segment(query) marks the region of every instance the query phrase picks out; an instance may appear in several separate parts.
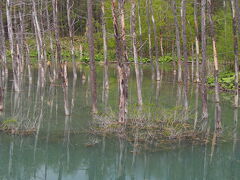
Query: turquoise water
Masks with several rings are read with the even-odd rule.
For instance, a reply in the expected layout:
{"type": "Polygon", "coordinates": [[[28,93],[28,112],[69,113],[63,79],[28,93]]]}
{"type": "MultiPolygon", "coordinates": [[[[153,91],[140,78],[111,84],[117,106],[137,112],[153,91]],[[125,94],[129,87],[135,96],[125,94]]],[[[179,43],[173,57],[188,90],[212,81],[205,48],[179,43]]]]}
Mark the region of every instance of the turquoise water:
{"type": "MultiPolygon", "coordinates": [[[[134,153],[133,146],[123,140],[89,136],[84,133],[92,119],[90,112],[91,108],[91,100],[88,68],[83,66],[78,74],[78,78],[74,82],[70,73],[68,95],[69,107],[72,112],[70,117],[64,117],[64,100],[63,89],[59,86],[48,86],[41,88],[37,87],[37,77],[34,78],[34,83],[29,86],[27,78],[23,83],[24,91],[17,93],[13,92],[11,77],[7,80],[5,95],[5,110],[0,116],[0,120],[13,119],[30,128],[33,127],[37,130],[35,135],[27,136],[13,136],[0,133],[0,180],[9,180],[77,180],[81,179],[100,180],[130,179],[135,180],[195,180],[202,179],[217,180],[240,179],[240,167],[238,111],[232,108],[232,95],[221,93],[222,121],[225,136],[231,137],[212,146],[212,144],[194,145],[181,142],[171,145],[163,145],[156,151],[141,151],[134,153]]],[[[144,104],[164,107],[170,109],[184,104],[183,97],[183,86],[178,86],[171,70],[167,68],[161,68],[162,78],[160,82],[151,81],[150,67],[145,66],[144,70],[143,87],[143,96],[144,104]]],[[[115,112],[118,104],[117,74],[114,68],[110,68],[110,87],[108,100],[102,98],[103,70],[99,66],[97,70],[98,94],[98,105],[100,112],[110,108],[115,112]]],[[[188,97],[192,115],[190,122],[197,116],[197,121],[201,121],[201,99],[196,85],[190,85],[188,97]]],[[[135,104],[137,100],[134,71],[132,71],[129,88],[129,104],[135,104]]],[[[206,126],[213,129],[215,104],[211,90],[208,99],[210,116],[206,126]]]]}

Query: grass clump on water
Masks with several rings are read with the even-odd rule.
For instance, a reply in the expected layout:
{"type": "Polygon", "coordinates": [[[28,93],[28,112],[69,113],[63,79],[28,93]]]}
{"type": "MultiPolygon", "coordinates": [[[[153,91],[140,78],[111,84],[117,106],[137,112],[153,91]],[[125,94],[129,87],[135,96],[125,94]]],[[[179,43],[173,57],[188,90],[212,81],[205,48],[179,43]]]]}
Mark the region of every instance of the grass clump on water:
{"type": "Polygon", "coordinates": [[[125,124],[120,124],[117,120],[118,114],[110,110],[109,109],[108,114],[101,114],[95,115],[94,119],[90,125],[90,134],[101,136],[112,137],[120,137],[130,142],[133,142],[137,140],[139,144],[144,145],[155,145],[157,146],[163,143],[176,143],[180,141],[201,142],[205,142],[205,137],[203,131],[196,127],[192,121],[193,114],[188,110],[181,107],[176,107],[172,109],[168,109],[160,108],[152,106],[153,107],[143,107],[142,109],[136,108],[129,108],[128,119],[125,124]]]}

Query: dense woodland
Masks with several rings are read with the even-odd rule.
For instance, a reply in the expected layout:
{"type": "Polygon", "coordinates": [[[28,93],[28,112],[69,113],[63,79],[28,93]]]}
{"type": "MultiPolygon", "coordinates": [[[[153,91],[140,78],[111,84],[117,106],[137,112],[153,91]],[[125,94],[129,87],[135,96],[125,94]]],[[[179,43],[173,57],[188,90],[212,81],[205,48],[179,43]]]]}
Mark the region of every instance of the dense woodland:
{"type": "MultiPolygon", "coordinates": [[[[174,75],[177,77],[178,83],[184,84],[185,107],[188,103],[188,87],[190,82],[199,83],[201,89],[202,111],[202,119],[208,118],[207,91],[210,83],[214,88],[217,114],[221,113],[219,92],[221,88],[218,81],[223,79],[219,73],[227,70],[233,72],[231,90],[235,93],[233,106],[238,108],[239,102],[239,53],[240,13],[238,0],[97,0],[2,0],[0,7],[0,49],[1,53],[0,110],[3,110],[3,88],[4,80],[8,75],[12,75],[14,89],[17,93],[22,90],[22,83],[23,75],[27,75],[30,85],[32,81],[33,66],[38,68],[38,85],[43,88],[48,80],[53,84],[60,81],[63,88],[64,96],[68,97],[68,74],[73,72],[73,77],[77,79],[78,63],[88,63],[90,67],[90,74],[92,105],[93,114],[98,112],[97,102],[96,71],[96,61],[102,61],[104,66],[104,92],[108,92],[109,86],[108,67],[110,63],[116,64],[118,80],[119,102],[118,123],[126,124],[128,117],[128,83],[131,63],[134,65],[136,80],[139,111],[144,103],[141,90],[143,73],[142,66],[147,63],[151,66],[152,80],[160,81],[161,77],[160,68],[164,62],[172,65],[174,75]],[[72,67],[72,71],[67,70],[72,67]]],[[[69,102],[65,100],[65,115],[70,115],[71,113],[68,107],[69,102]]],[[[216,121],[216,129],[221,129],[221,120],[219,117],[216,121]]]]}

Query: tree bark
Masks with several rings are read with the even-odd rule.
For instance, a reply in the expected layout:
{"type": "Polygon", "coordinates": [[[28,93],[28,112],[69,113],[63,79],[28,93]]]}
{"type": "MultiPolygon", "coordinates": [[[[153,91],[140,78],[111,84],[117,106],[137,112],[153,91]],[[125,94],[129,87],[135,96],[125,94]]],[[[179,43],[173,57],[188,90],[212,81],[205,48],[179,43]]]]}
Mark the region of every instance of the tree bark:
{"type": "Polygon", "coordinates": [[[88,39],[89,50],[90,62],[90,72],[91,86],[92,104],[92,111],[93,113],[97,113],[97,93],[96,76],[95,58],[94,53],[94,46],[93,27],[93,10],[92,8],[93,4],[92,0],[87,0],[87,5],[88,17],[88,21],[87,25],[88,25],[87,29],[88,39]]]}
{"type": "Polygon", "coordinates": [[[174,0],[170,0],[172,1],[171,3],[174,16],[175,31],[176,37],[176,46],[177,50],[178,66],[178,82],[182,82],[182,62],[181,57],[182,59],[181,51],[180,38],[180,34],[178,22],[177,16],[176,1],[174,0]]]}
{"type": "Polygon", "coordinates": [[[204,119],[208,118],[207,98],[207,77],[206,79],[207,72],[206,63],[207,59],[206,52],[206,0],[201,0],[201,27],[202,45],[202,70],[201,74],[202,82],[201,88],[202,104],[202,118],[204,119]]]}

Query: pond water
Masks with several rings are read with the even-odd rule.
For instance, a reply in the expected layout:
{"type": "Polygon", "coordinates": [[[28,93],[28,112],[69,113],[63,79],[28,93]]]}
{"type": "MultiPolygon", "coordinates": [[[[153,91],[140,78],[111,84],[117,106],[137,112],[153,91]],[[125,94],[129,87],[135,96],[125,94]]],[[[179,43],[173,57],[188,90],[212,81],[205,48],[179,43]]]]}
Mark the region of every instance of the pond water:
{"type": "MultiPolygon", "coordinates": [[[[4,104],[5,110],[0,115],[0,121],[7,120],[16,120],[28,126],[37,128],[36,134],[29,136],[16,136],[0,133],[0,180],[78,180],[82,179],[99,180],[129,179],[134,180],[196,180],[200,179],[213,180],[240,179],[240,151],[238,117],[238,110],[232,108],[232,95],[221,93],[222,120],[224,135],[230,137],[225,142],[221,142],[214,146],[210,145],[195,145],[180,142],[170,146],[163,145],[160,149],[155,152],[143,150],[137,153],[133,153],[133,147],[129,144],[120,139],[101,138],[88,136],[82,132],[87,129],[92,119],[90,112],[91,108],[91,99],[89,83],[89,70],[87,66],[81,66],[77,79],[73,80],[69,71],[69,105],[72,112],[72,116],[64,117],[64,96],[62,87],[47,85],[43,88],[37,87],[37,73],[35,73],[33,85],[29,85],[27,78],[23,83],[24,91],[17,93],[12,91],[12,80],[11,75],[6,84],[5,99],[4,104]]],[[[150,67],[146,66],[144,70],[144,76],[142,84],[144,104],[164,107],[169,109],[183,105],[183,87],[177,84],[171,68],[165,67],[161,69],[162,79],[158,82],[152,81],[150,67]]],[[[103,74],[102,66],[97,68],[98,102],[99,111],[116,111],[118,104],[117,73],[114,67],[110,67],[110,86],[108,99],[102,98],[103,74]]],[[[201,121],[201,104],[200,91],[195,83],[189,86],[188,103],[193,115],[191,119],[201,121]]],[[[129,104],[137,104],[135,74],[132,70],[129,86],[129,104]]],[[[210,116],[207,125],[213,129],[215,104],[213,94],[210,90],[208,99],[210,116]]]]}

